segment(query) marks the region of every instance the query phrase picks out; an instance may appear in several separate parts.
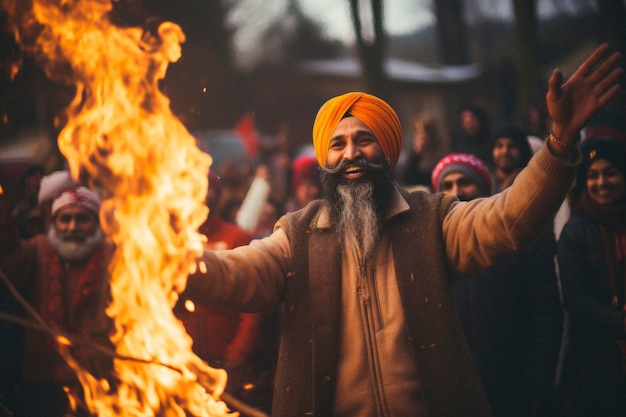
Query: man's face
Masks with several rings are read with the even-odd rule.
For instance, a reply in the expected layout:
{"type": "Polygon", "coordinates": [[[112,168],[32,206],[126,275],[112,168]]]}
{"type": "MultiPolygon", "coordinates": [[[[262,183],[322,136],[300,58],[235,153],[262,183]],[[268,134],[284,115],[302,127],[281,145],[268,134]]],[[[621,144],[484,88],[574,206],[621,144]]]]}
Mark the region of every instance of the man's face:
{"type": "Polygon", "coordinates": [[[492,152],[492,156],[494,165],[497,169],[506,173],[509,173],[520,167],[521,163],[521,151],[513,139],[504,137],[495,140],[492,152]]]}
{"type": "Polygon", "coordinates": [[[333,205],[337,202],[338,194],[338,187],[356,185],[368,183],[373,185],[373,193],[370,197],[374,199],[377,209],[382,210],[386,207],[393,189],[392,182],[393,177],[391,167],[374,135],[364,123],[353,117],[349,117],[342,120],[335,130],[330,143],[327,158],[327,166],[322,170],[320,180],[322,196],[330,200],[333,205]]]}
{"type": "Polygon", "coordinates": [[[468,201],[480,197],[480,190],[477,184],[470,177],[463,173],[459,172],[451,172],[444,177],[441,184],[441,192],[448,194],[457,196],[461,201],[468,201]]]}
{"type": "Polygon", "coordinates": [[[85,237],[92,235],[98,227],[98,221],[95,214],[91,211],[83,207],[75,205],[70,205],[70,206],[60,209],[54,218],[54,227],[56,228],[57,232],[65,235],[67,241],[83,241],[85,237]]]}
{"type": "Polygon", "coordinates": [[[625,193],[625,179],[623,173],[617,167],[607,160],[602,158],[595,161],[591,164],[587,172],[587,178],[586,185],[590,198],[598,205],[608,206],[623,201],[625,193]]]}
{"type": "Polygon", "coordinates": [[[361,178],[366,175],[365,171],[357,166],[354,166],[348,163],[362,157],[371,162],[379,161],[384,155],[381,147],[371,130],[361,121],[354,117],[348,117],[341,120],[334,131],[331,139],[327,157],[327,166],[331,168],[338,166],[343,161],[347,162],[346,166],[341,175],[347,181],[355,180],[361,178]]]}
{"type": "Polygon", "coordinates": [[[462,130],[468,135],[472,137],[478,134],[481,127],[480,122],[476,116],[472,111],[468,110],[463,110],[460,115],[460,122],[462,130]]]}
{"type": "Polygon", "coordinates": [[[298,185],[295,190],[295,197],[298,202],[302,207],[319,197],[320,191],[320,187],[316,182],[304,179],[298,185]]]}
{"type": "Polygon", "coordinates": [[[49,241],[62,258],[73,261],[79,261],[84,259],[91,254],[104,238],[96,215],[91,211],[83,207],[75,205],[70,205],[59,210],[53,219],[48,235],[49,241]]]}

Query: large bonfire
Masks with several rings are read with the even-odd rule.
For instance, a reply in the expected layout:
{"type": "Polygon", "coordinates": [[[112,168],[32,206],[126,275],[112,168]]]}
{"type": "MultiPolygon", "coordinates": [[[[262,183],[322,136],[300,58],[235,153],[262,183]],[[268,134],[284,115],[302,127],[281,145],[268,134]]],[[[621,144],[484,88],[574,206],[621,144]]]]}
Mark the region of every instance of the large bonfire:
{"type": "Polygon", "coordinates": [[[192,341],[171,311],[202,248],[202,237],[196,231],[208,214],[204,202],[211,158],[197,149],[195,140],[170,110],[169,101],[158,88],[158,81],[164,77],[169,64],[179,59],[184,35],[179,26],[166,21],[152,35],[139,28],[119,28],[107,19],[112,7],[110,0],[0,0],[15,27],[18,39],[38,33],[25,48],[43,61],[49,76],[57,78],[61,75],[75,87],[75,97],[65,112],[58,140],[60,150],[68,160],[72,175],[101,190],[103,199],[100,217],[103,228],[116,247],[110,268],[112,301],[106,312],[116,323],[110,339],[115,347],[115,387],[109,380],[95,377],[82,369],[62,347],[66,359],[74,368],[84,389],[89,411],[100,416],[130,415],[135,416],[218,416],[230,414],[220,399],[226,382],[226,372],[211,368],[191,351],[192,341]]]}

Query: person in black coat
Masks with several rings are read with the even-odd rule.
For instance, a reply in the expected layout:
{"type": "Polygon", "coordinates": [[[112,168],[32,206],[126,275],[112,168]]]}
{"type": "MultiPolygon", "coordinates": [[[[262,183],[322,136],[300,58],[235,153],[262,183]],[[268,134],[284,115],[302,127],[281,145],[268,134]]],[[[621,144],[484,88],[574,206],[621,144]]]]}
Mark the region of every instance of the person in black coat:
{"type": "MultiPolygon", "coordinates": [[[[453,294],[456,310],[474,360],[477,366],[487,399],[495,417],[556,416],[559,404],[555,381],[563,324],[563,316],[560,302],[554,265],[555,239],[550,227],[530,249],[509,254],[491,267],[476,274],[457,281],[453,286],[453,294]]],[[[490,195],[491,184],[488,167],[474,155],[464,154],[450,154],[441,160],[433,171],[433,190],[455,195],[461,200],[471,200],[490,195]]]]}
{"type": "Polygon", "coordinates": [[[581,147],[583,161],[579,168],[575,187],[572,191],[573,214],[561,233],[558,246],[558,257],[564,303],[570,318],[569,338],[563,378],[572,416],[623,417],[626,413],[626,321],[625,298],[626,222],[626,147],[615,139],[603,138],[590,139],[584,141],[581,147]]]}

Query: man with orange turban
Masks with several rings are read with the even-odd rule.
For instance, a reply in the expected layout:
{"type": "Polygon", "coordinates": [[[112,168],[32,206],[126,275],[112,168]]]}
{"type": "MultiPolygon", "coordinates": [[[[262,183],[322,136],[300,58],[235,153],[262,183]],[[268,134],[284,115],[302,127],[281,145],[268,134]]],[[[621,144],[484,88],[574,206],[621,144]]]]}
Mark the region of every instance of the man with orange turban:
{"type": "Polygon", "coordinates": [[[489,266],[505,254],[534,243],[560,205],[574,177],[580,154],[574,146],[581,128],[617,92],[616,80],[622,70],[614,67],[620,55],[603,46],[597,49],[564,85],[559,70],[550,78],[547,102],[553,122],[553,134],[507,191],[488,198],[461,203],[455,197],[418,191],[408,194],[395,184],[391,174],[400,150],[401,126],[396,114],[385,101],[365,93],[350,93],[333,98],[321,107],[313,128],[313,146],[321,168],[323,198],[281,218],[270,236],[228,251],[205,251],[201,260],[207,267],[189,278],[186,292],[198,303],[214,303],[248,311],[264,311],[283,303],[281,335],[272,413],[273,417],[314,416],[429,416],[434,417],[487,416],[491,415],[453,307],[450,288],[455,279],[489,266]]]}
{"type": "Polygon", "coordinates": [[[327,154],[333,133],[340,121],[348,115],[355,117],[364,123],[375,136],[391,166],[395,166],[400,154],[402,143],[402,130],[400,122],[394,110],[384,101],[377,97],[362,92],[352,92],[334,98],[326,102],[319,110],[313,128],[313,147],[320,166],[325,167],[327,162],[327,154]]]}

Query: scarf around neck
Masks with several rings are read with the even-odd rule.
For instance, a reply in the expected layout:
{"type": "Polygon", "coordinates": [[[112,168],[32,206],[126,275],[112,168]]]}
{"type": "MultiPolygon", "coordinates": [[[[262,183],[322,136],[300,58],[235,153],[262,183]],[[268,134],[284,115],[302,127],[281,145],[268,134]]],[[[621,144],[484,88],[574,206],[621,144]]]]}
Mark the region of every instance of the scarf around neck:
{"type": "Polygon", "coordinates": [[[93,317],[99,304],[98,299],[101,290],[104,286],[103,281],[107,268],[104,258],[104,249],[102,245],[92,253],[80,275],[74,294],[65,295],[66,287],[66,280],[63,261],[51,245],[46,245],[44,257],[46,268],[44,280],[44,293],[40,311],[45,321],[56,328],[70,332],[79,331],[80,324],[86,318],[93,317]]]}

